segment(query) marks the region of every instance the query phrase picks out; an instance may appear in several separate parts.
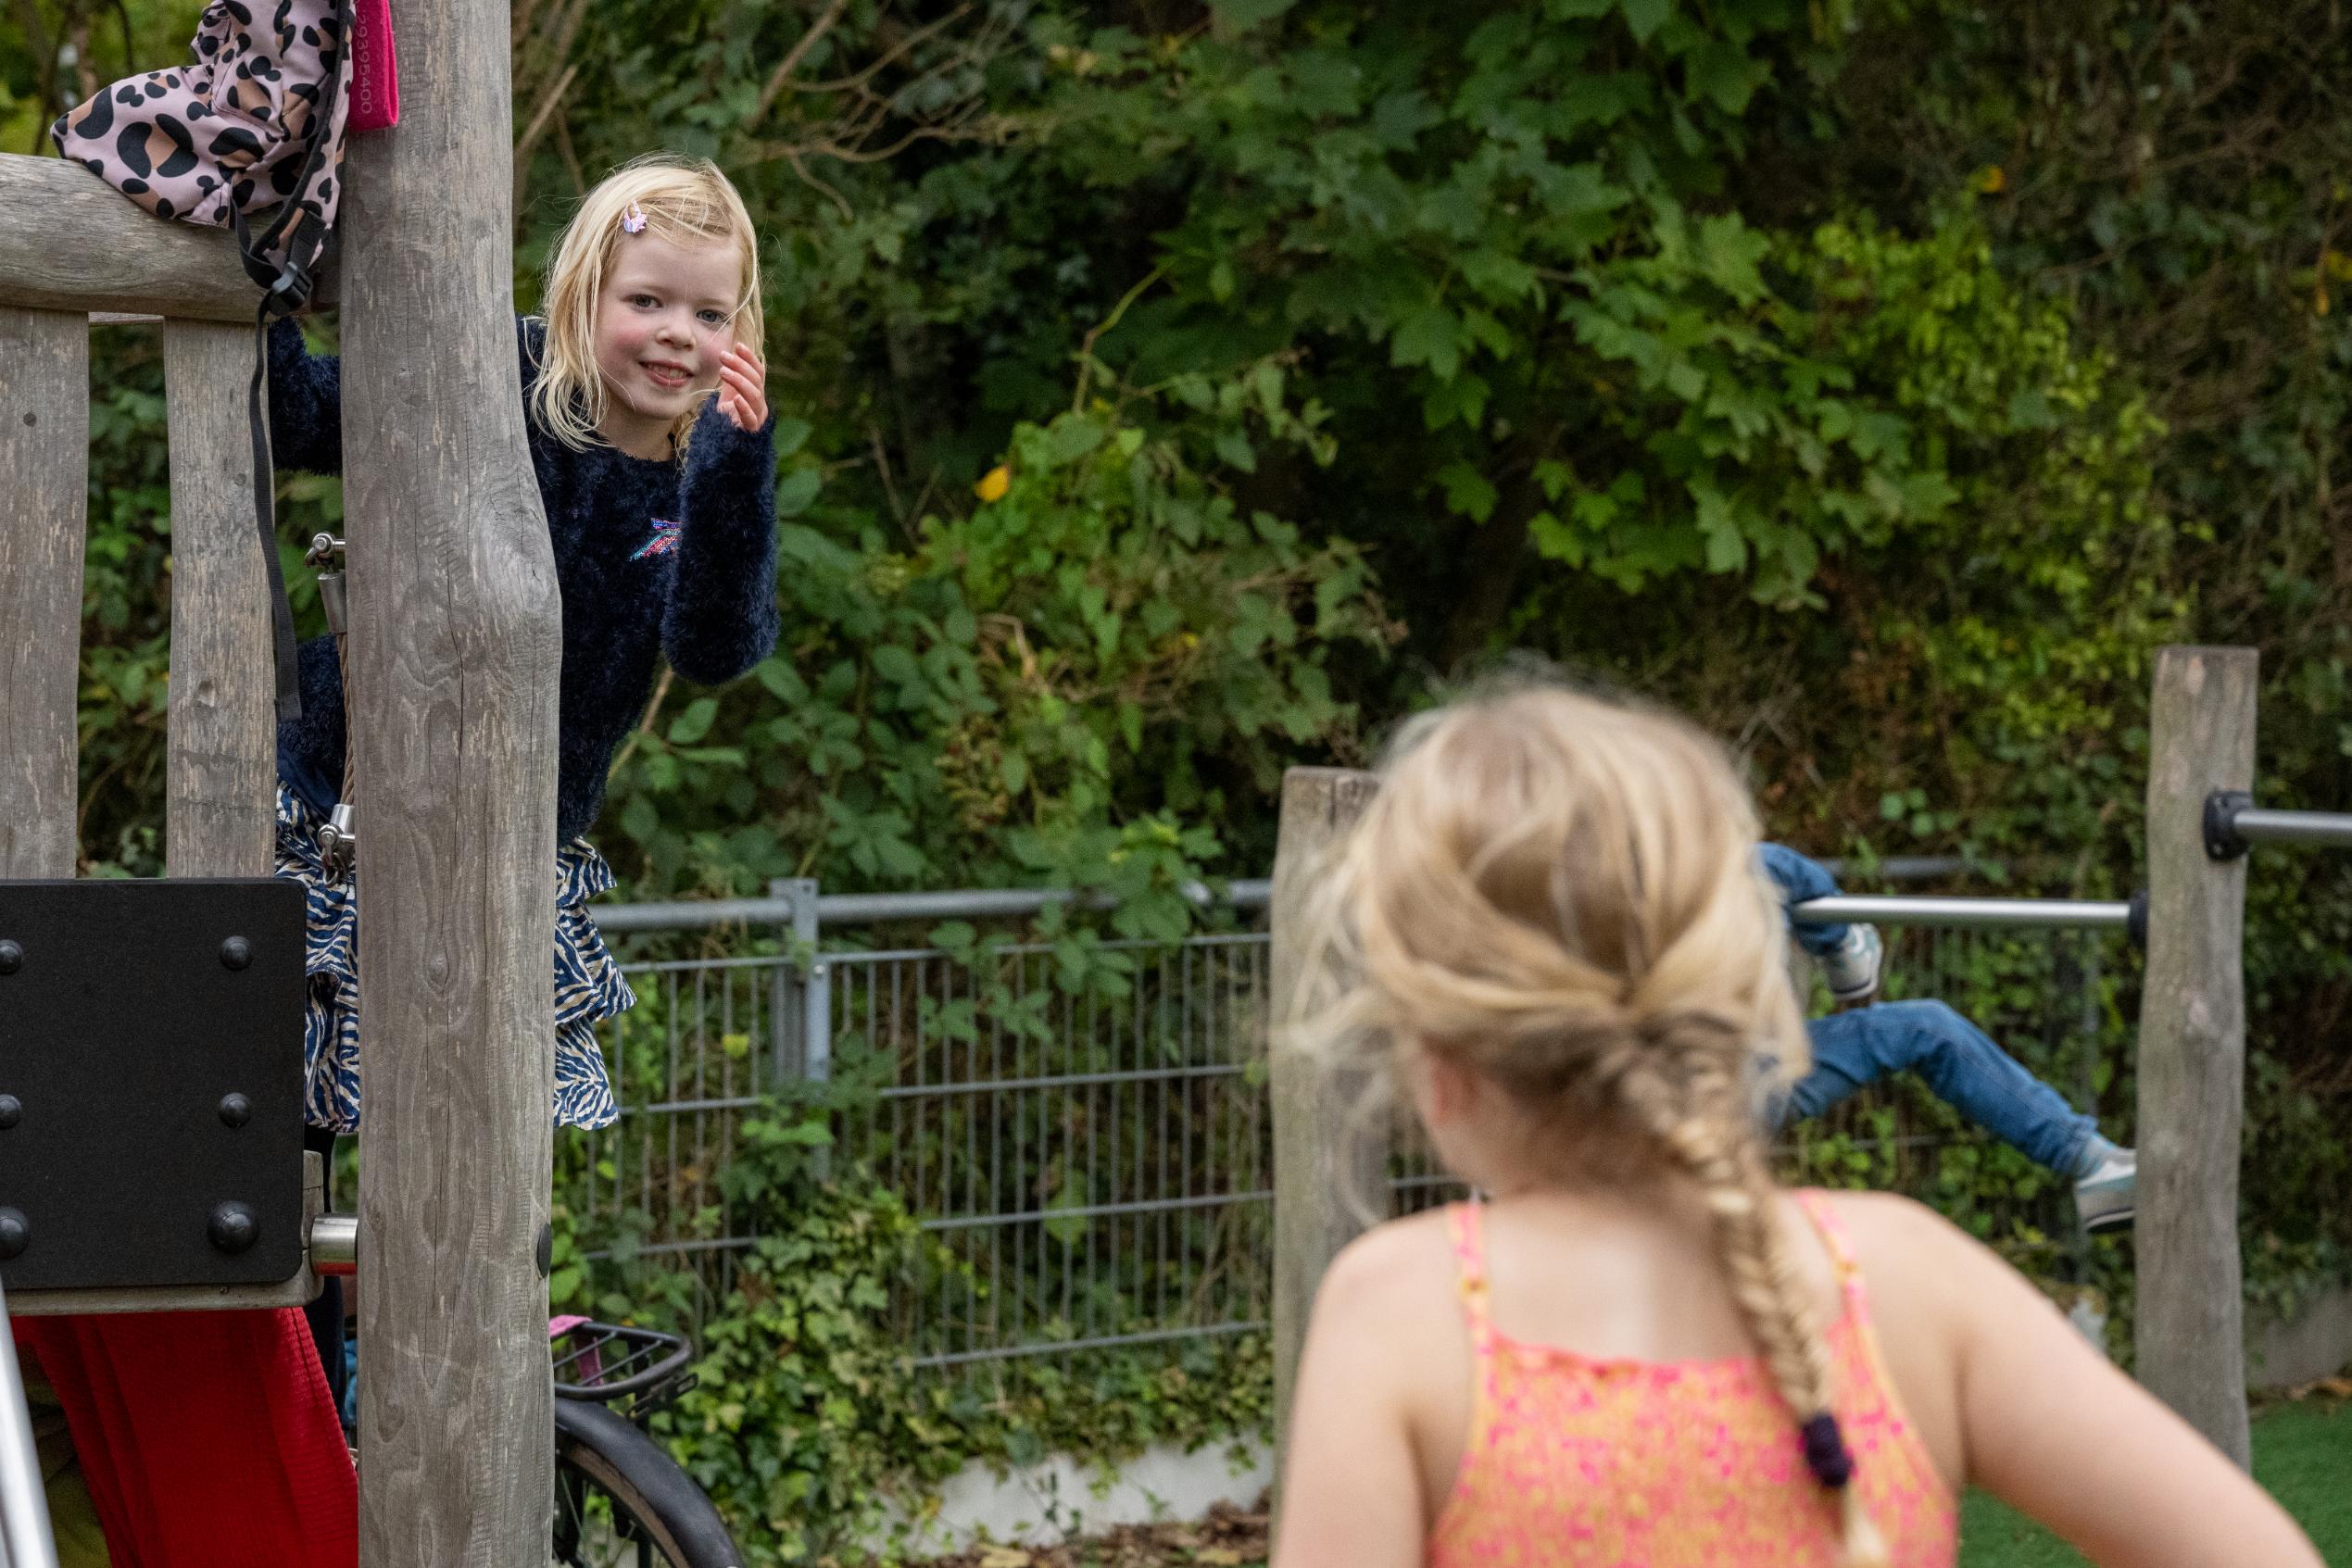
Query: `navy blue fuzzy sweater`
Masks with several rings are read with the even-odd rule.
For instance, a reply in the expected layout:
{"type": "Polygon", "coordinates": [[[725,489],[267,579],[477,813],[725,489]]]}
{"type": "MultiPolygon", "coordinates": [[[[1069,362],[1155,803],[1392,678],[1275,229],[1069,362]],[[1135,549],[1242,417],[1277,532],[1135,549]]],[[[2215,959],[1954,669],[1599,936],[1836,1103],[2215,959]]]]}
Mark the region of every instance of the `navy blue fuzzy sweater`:
{"type": "MultiPolygon", "coordinates": [[[[635,458],[607,446],[572,451],[527,418],[530,454],[545,506],[563,603],[557,843],[568,843],[594,823],[612,758],[648,700],[659,653],[687,680],[712,685],[739,676],[770,654],[777,638],[773,423],[748,433],[707,406],[692,435],[685,463],[635,458]]],[[[281,467],[324,472],[341,471],[340,361],[307,354],[296,323],[281,320],[270,337],[270,417],[274,457],[281,467]]],[[[332,637],[321,637],[300,647],[302,717],[280,725],[279,777],[321,814],[341,796],[345,729],[339,666],[332,637]]],[[[524,394],[535,380],[544,326],[519,320],[524,394]]]]}

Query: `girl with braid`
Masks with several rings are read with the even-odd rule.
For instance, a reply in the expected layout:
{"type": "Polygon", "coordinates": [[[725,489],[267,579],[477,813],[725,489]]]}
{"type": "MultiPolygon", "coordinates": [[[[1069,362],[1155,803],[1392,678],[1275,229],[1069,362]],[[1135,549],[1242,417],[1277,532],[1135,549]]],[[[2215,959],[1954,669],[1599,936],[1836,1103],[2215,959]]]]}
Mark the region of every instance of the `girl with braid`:
{"type": "Polygon", "coordinates": [[[1407,1098],[1443,1162],[1483,1198],[1379,1226],[1340,1253],[1317,1293],[1292,1405],[1275,1568],[1952,1568],[1962,1486],[1989,1488],[2110,1568],[2317,1568],[2320,1559],[2283,1512],[2190,1428],[2102,1359],[2021,1276],[1926,1209],[1890,1196],[1777,1190],[1756,1107],[1805,1064],[1805,1028],[1788,977],[1778,900],[1757,869],[1755,816],[1724,751],[1682,721],[1555,688],[1521,686],[1458,704],[1415,721],[1386,764],[1381,792],[1326,870],[1290,1047],[1309,1049],[1407,1098]]]}

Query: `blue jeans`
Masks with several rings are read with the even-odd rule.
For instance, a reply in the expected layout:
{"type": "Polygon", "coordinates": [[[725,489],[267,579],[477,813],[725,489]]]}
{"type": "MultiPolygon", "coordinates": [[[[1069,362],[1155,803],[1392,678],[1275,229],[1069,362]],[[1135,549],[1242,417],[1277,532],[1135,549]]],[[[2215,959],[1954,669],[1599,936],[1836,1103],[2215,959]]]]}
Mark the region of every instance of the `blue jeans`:
{"type": "MultiPolygon", "coordinates": [[[[1899,1072],[1916,1072],[1934,1093],[1961,1114],[2044,1166],[2071,1178],[2097,1131],[2095,1119],[2076,1111],[2062,1096],[2034,1076],[1961,1014],[1941,1001],[1887,1002],[1809,1022],[1813,1068],[1769,1109],[1774,1128],[1797,1116],[1817,1116],[1863,1087],[1899,1072]]],[[[1837,884],[1822,866],[1780,845],[1765,844],[1759,856],[1786,904],[1837,894],[1837,884]]],[[[1810,926],[1792,922],[1792,936],[1800,948],[1817,957],[1844,939],[1845,925],[1810,926]]]]}

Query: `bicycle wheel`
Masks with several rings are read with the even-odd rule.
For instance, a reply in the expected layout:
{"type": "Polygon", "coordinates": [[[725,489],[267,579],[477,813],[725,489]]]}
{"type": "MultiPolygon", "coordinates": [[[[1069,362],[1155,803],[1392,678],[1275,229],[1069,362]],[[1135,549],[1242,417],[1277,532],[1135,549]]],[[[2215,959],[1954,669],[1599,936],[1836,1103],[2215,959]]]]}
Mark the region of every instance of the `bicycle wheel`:
{"type": "Polygon", "coordinates": [[[714,1506],[666,1453],[633,1424],[600,1406],[560,1399],[556,1405],[556,1475],[551,1563],[572,1568],[739,1568],[740,1555],[714,1506]]]}

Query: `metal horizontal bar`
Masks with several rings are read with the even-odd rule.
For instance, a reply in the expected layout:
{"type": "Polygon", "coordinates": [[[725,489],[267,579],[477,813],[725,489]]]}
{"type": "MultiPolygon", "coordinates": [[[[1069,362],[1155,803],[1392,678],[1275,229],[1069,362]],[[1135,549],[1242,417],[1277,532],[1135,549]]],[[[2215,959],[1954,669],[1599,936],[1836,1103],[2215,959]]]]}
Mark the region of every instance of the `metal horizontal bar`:
{"type": "MultiPolygon", "coordinates": [[[[754,1245],[760,1237],[748,1236],[709,1239],[647,1244],[629,1249],[632,1256],[655,1255],[674,1255],[742,1249],[754,1245]]],[[[582,1255],[588,1261],[611,1261],[620,1255],[616,1248],[589,1250],[582,1255]]]]}
{"type": "Polygon", "coordinates": [[[698,1112],[743,1110],[767,1108],[774,1104],[771,1098],[737,1096],[651,1103],[640,1106],[621,1105],[618,1112],[623,1118],[663,1114],[683,1114],[698,1112]]]}
{"type": "Polygon", "coordinates": [[[1855,922],[1905,925],[1969,928],[2088,928],[2127,930],[2131,925],[2132,905],[2125,901],[1878,895],[1845,895],[1814,899],[1791,906],[1789,915],[1803,924],[1829,924],[1855,922]]]}
{"type": "MultiPolygon", "coordinates": [[[[934,947],[874,949],[832,949],[820,954],[823,964],[870,969],[885,964],[935,960],[952,957],[944,949],[934,947]]],[[[1201,933],[1182,938],[1180,946],[1193,950],[1265,947],[1270,941],[1269,933],[1262,931],[1243,933],[1201,933]]],[[[984,948],[985,956],[1003,960],[1053,955],[1056,947],[1050,943],[1005,943],[984,948]]],[[[1115,939],[1098,943],[1096,951],[1158,953],[1169,945],[1143,939],[1115,939]]],[[[696,967],[696,960],[685,960],[681,967],[696,967]]],[[[761,960],[773,964],[778,960],[761,960]]]]}
{"type": "MultiPolygon", "coordinates": [[[[975,919],[1036,913],[1050,906],[1081,900],[1081,895],[1067,889],[964,889],[927,892],[875,894],[820,894],[817,900],[819,924],[840,925],[910,920],[975,919]]],[[[789,925],[795,917],[795,901],[787,897],[603,905],[594,910],[599,927],[608,931],[683,930],[731,924],[789,925]]],[[[1201,883],[1187,883],[1182,891],[1189,900],[1201,907],[1263,908],[1270,902],[1271,882],[1265,879],[1248,879],[1226,884],[1222,891],[1201,883]]],[[[1117,900],[1101,893],[1082,898],[1088,908],[1115,907],[1117,900]]]]}
{"type": "Polygon", "coordinates": [[[1165,1342],[1177,1339],[1213,1336],[1261,1331],[1268,1326],[1264,1320],[1247,1320],[1205,1325],[1057,1341],[1043,1341],[982,1350],[947,1353],[912,1358],[909,1364],[917,1368],[941,1367],[1039,1355],[1165,1342]]]}
{"type": "Polygon", "coordinates": [[[793,916],[793,904],[789,898],[761,897],[592,906],[592,913],[601,930],[611,932],[699,929],[732,924],[789,926],[793,916]]]}
{"type": "Polygon", "coordinates": [[[1090,1219],[1135,1214],[1167,1213],[1242,1203],[1270,1201],[1274,1196],[1271,1189],[1255,1190],[1174,1198],[1138,1200],[1124,1203],[1032,1210],[1009,1214],[960,1216],[921,1221],[923,1230],[939,1232],[1065,1219],[1090,1219]]]}
{"type": "Polygon", "coordinates": [[[1008,1091],[1167,1081],[1238,1075],[1247,1071],[1247,1063],[1208,1063],[1160,1069],[1133,1070],[999,1080],[958,1080],[928,1085],[899,1085],[878,1091],[882,1099],[907,1099],[1008,1091]]]}
{"type": "MultiPolygon", "coordinates": [[[[967,889],[912,893],[820,894],[817,899],[819,925],[845,925],[926,919],[973,919],[1034,914],[1051,905],[1072,902],[1080,896],[1068,889],[967,889]]],[[[793,922],[796,903],[787,897],[603,905],[595,909],[597,925],[609,932],[681,930],[734,924],[784,926],[793,922]]],[[[1876,861],[1866,869],[1873,877],[1891,883],[1915,882],[1961,874],[1981,866],[1961,857],[1896,857],[1876,861]]],[[[1218,887],[1197,882],[1185,884],[1184,895],[1197,906],[1255,909],[1271,905],[1271,879],[1236,879],[1218,887]]],[[[1834,876],[1864,872],[1858,862],[1832,859],[1822,862],[1834,876]]],[[[1116,900],[1097,893],[1083,899],[1088,908],[1114,907],[1116,900]]]]}
{"type": "Polygon", "coordinates": [[[790,968],[794,961],[786,955],[771,954],[751,956],[655,960],[633,960],[621,967],[629,975],[697,972],[729,972],[740,970],[790,968]]]}
{"type": "Polygon", "coordinates": [[[2237,835],[2247,842],[2309,847],[2352,847],[2352,813],[2243,808],[2233,814],[2232,824],[2237,835]]]}

